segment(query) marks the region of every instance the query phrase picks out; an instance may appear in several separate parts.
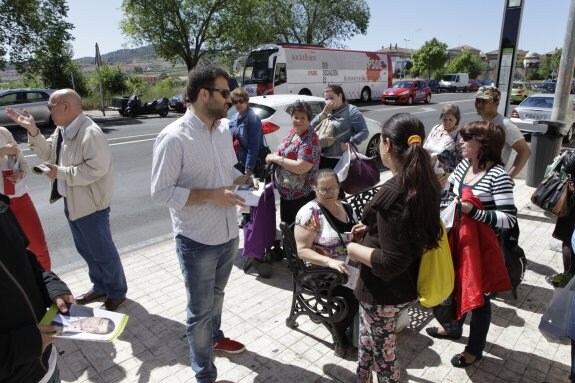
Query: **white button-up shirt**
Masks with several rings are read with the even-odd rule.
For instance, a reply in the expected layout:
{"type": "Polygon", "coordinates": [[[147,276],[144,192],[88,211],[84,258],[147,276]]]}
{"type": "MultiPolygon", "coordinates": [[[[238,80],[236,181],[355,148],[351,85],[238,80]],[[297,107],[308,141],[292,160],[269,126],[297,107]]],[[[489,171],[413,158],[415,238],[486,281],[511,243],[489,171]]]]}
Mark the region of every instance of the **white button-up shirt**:
{"type": "Polygon", "coordinates": [[[198,189],[213,189],[232,185],[235,178],[241,174],[233,167],[237,160],[227,123],[216,122],[211,131],[198,117],[188,110],[184,116],[167,126],[156,139],[153,150],[151,190],[152,199],[157,203],[169,207],[175,236],[182,235],[197,242],[208,245],[219,245],[237,237],[239,233],[237,222],[237,207],[225,207],[209,202],[188,206],[186,204],[190,191],[198,189]]]}

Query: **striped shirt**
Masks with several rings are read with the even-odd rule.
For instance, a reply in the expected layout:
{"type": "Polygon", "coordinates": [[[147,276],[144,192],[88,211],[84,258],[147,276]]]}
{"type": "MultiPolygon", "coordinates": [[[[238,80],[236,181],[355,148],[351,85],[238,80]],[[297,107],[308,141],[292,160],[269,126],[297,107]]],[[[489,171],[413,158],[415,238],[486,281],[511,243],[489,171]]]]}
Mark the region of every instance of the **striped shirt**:
{"type": "Polygon", "coordinates": [[[465,177],[471,166],[469,159],[464,159],[456,168],[449,178],[449,182],[453,185],[452,191],[458,196],[461,196],[463,187],[471,187],[474,196],[478,198],[483,204],[483,209],[474,209],[470,212],[470,216],[475,220],[489,224],[493,229],[511,229],[517,224],[517,209],[514,203],[513,190],[515,184],[502,165],[496,165],[489,169],[478,182],[471,186],[465,186],[463,183],[465,177]]]}
{"type": "Polygon", "coordinates": [[[217,245],[225,243],[239,235],[236,207],[226,207],[209,202],[188,206],[186,203],[191,190],[202,189],[213,189],[232,185],[234,181],[241,173],[233,167],[237,160],[227,123],[216,122],[211,132],[208,128],[198,117],[188,110],[185,115],[164,128],[157,138],[153,150],[151,190],[153,202],[169,207],[175,236],[182,235],[194,241],[207,245],[217,245]]]}

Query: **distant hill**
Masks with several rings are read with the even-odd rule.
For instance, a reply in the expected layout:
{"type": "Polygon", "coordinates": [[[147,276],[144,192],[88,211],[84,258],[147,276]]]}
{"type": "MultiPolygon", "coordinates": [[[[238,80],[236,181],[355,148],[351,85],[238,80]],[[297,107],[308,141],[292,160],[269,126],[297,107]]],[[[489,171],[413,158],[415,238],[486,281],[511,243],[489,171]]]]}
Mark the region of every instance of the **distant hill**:
{"type": "MultiPolygon", "coordinates": [[[[175,65],[157,56],[155,53],[153,45],[129,49],[122,49],[101,55],[102,62],[111,65],[120,65],[123,71],[130,73],[139,72],[151,75],[163,73],[173,76],[185,76],[187,72],[187,68],[181,59],[175,65]]],[[[72,61],[80,63],[81,67],[84,72],[92,72],[95,68],[95,57],[83,57],[72,61]]]]}

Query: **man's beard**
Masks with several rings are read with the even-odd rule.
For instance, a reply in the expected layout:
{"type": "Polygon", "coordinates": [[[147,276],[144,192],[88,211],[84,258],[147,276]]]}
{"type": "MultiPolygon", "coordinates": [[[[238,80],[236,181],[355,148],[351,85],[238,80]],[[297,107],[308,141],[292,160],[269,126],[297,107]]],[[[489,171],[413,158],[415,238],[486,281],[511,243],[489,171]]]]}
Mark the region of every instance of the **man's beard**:
{"type": "Polygon", "coordinates": [[[217,120],[219,119],[226,118],[227,116],[227,110],[226,105],[228,104],[221,105],[217,102],[215,100],[211,99],[207,104],[207,110],[209,117],[211,117],[217,120]]]}

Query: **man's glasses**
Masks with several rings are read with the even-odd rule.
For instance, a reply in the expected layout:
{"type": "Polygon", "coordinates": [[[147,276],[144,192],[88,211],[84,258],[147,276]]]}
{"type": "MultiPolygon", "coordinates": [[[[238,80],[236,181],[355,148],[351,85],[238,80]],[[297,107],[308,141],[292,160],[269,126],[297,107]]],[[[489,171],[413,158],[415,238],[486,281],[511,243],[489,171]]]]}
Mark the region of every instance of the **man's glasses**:
{"type": "Polygon", "coordinates": [[[242,99],[238,99],[240,100],[232,100],[232,104],[234,105],[243,104],[246,102],[242,99]]]}
{"type": "Polygon", "coordinates": [[[322,195],[329,194],[327,193],[339,192],[339,188],[316,188],[315,191],[322,195]]]}
{"type": "Polygon", "coordinates": [[[465,141],[468,141],[474,139],[473,135],[467,132],[461,131],[460,134],[461,138],[465,141]]]}
{"type": "Polygon", "coordinates": [[[57,105],[59,104],[57,103],[48,103],[47,106],[50,111],[57,105]]]}
{"type": "Polygon", "coordinates": [[[209,88],[204,88],[210,91],[216,91],[220,93],[224,99],[226,99],[230,96],[231,92],[229,89],[210,88],[209,88]]]}

